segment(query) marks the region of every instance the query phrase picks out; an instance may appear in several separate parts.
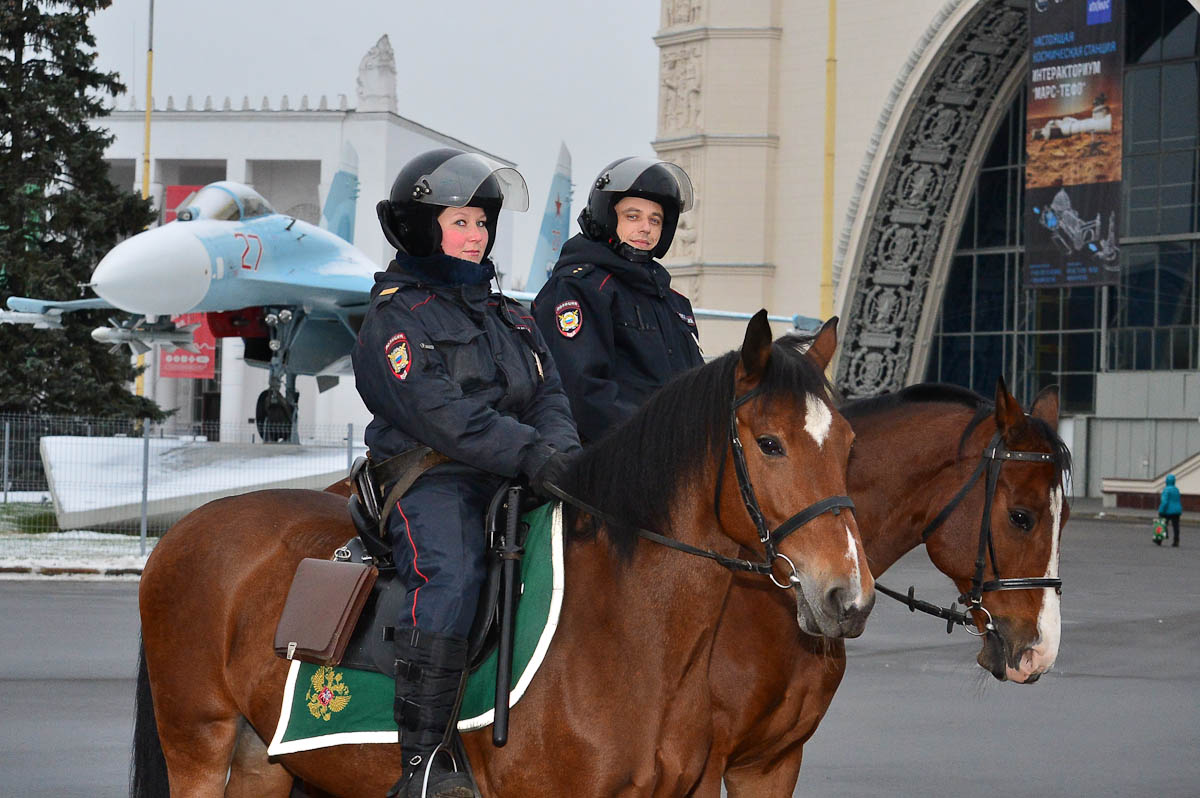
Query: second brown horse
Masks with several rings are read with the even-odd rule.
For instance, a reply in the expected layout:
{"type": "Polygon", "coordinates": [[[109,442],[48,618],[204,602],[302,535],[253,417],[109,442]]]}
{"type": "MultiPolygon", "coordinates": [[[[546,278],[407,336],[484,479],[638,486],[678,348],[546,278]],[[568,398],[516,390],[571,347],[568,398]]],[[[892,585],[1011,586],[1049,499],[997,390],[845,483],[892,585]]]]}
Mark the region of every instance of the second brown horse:
{"type": "MultiPolygon", "coordinates": [[[[848,478],[872,572],[877,578],[906,553],[922,543],[922,533],[971,478],[987,446],[997,433],[1008,450],[1049,453],[1048,462],[1009,462],[1002,467],[988,518],[996,557],[987,576],[1058,577],[1060,531],[1070,512],[1063,499],[1063,474],[1069,467],[1069,453],[1057,435],[1058,391],[1051,388],[1036,397],[1028,417],[1001,382],[993,405],[973,392],[951,386],[916,385],[895,394],[841,406],[856,434],[848,478]]],[[[797,782],[804,744],[816,730],[841,681],[846,663],[844,642],[778,631],[789,610],[776,596],[738,578],[719,623],[711,673],[714,740],[705,777],[693,795],[717,798],[723,776],[730,798],[791,797],[797,782]],[[737,652],[770,650],[766,657],[737,657],[737,652]]],[[[1030,683],[1054,664],[1059,642],[1059,598],[1053,589],[1029,589],[984,593],[983,607],[990,613],[995,631],[986,632],[977,662],[998,679],[1030,683]]],[[[962,594],[969,589],[977,555],[985,495],[985,480],[979,479],[925,542],[930,558],[962,594]]],[[[976,612],[975,623],[982,631],[986,616],[976,612]]]]}

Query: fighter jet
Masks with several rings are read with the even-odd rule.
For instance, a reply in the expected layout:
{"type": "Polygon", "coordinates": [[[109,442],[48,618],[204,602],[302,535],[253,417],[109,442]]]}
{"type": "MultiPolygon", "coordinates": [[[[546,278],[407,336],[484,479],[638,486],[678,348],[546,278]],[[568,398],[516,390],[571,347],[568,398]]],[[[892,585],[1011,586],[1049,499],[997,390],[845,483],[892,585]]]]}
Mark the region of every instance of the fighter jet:
{"type": "Polygon", "coordinates": [[[25,323],[48,328],[61,326],[62,313],[87,309],[112,309],[132,314],[133,318],[93,330],[93,338],[141,353],[154,343],[186,348],[191,342],[191,329],[177,328],[171,317],[202,312],[215,337],[242,337],[247,364],[270,370],[269,387],[257,399],[256,422],[265,439],[279,439],[278,430],[294,431],[298,396],[295,385],[297,375],[316,375],[319,391],[335,386],[338,374],[350,374],[350,351],[366,308],[377,265],[353,245],[329,231],[275,211],[261,195],[243,184],[220,180],[199,190],[173,221],[131,237],[112,249],[97,265],[88,284],[97,296],[70,302],[10,297],[7,311],[0,311],[0,323],[25,323]]]}
{"type": "Polygon", "coordinates": [[[561,247],[566,240],[570,222],[572,191],[570,154],[563,141],[560,146],[560,151],[553,176],[533,261],[523,290],[535,295],[548,279],[561,253],[561,247]]]}

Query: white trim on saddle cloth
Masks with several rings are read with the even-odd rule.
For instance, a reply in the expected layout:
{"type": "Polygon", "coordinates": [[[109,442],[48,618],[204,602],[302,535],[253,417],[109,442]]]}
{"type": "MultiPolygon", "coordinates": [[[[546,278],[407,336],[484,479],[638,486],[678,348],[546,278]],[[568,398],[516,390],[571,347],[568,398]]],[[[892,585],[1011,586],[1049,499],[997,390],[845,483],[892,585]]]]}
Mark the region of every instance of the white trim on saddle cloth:
{"type": "MultiPolygon", "coordinates": [[[[282,740],[288,726],[298,674],[301,666],[300,660],[292,660],[284,687],[280,718],[267,752],[269,757],[339,745],[372,743],[397,744],[397,730],[341,732],[287,741],[282,740]]],[[[551,538],[551,554],[553,574],[549,612],[546,622],[529,663],[510,693],[509,708],[516,705],[527,689],[545,657],[558,624],[565,588],[562,503],[556,503],[552,513],[551,538]]],[[[475,717],[459,719],[458,727],[461,733],[485,728],[494,721],[494,708],[475,717]]]]}

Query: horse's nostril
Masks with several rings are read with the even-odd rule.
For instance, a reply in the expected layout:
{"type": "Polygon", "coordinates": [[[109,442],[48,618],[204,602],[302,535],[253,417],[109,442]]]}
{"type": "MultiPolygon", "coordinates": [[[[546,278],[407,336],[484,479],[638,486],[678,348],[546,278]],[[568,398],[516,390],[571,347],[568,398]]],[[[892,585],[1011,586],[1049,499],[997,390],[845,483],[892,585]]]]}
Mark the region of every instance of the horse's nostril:
{"type": "Polygon", "coordinates": [[[858,606],[857,602],[859,598],[858,594],[841,586],[830,588],[826,594],[826,605],[834,616],[840,619],[855,619],[860,616],[864,616],[869,613],[871,606],[870,602],[865,606],[858,606]]]}

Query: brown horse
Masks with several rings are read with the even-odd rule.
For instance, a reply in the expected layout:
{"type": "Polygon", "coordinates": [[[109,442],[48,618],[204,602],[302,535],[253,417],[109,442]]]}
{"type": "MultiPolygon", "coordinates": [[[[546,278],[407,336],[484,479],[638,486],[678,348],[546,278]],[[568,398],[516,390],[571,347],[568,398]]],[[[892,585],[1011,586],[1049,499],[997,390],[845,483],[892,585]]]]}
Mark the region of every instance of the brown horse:
{"type": "MultiPolygon", "coordinates": [[[[795,534],[779,537],[801,510],[843,493],[852,432],[832,406],[823,373],[836,347],[835,327],[827,324],[803,361],[772,344],[764,312],[749,324],[742,349],[689,372],[665,387],[623,427],[579,457],[563,488],[631,526],[600,524],[585,514],[569,514],[566,590],[558,630],[537,677],[513,712],[508,746],[494,749],[485,730],[465,735],[466,746],[484,795],[672,796],[690,793],[703,773],[712,736],[709,668],[715,624],[733,584],[733,572],[713,562],[646,541],[635,527],[649,528],[732,563],[764,550],[763,532],[781,557],[750,580],[783,584],[790,608],[777,634],[786,638],[798,629],[833,636],[857,636],[874,601],[873,583],[851,513],[816,515],[795,534]],[[763,524],[755,526],[752,508],[761,508],[763,524]]],[[[264,491],[209,503],[181,520],[162,538],[146,565],[140,587],[143,648],[135,739],[133,795],[176,796],[287,796],[293,775],[335,796],[382,796],[401,772],[398,745],[353,745],[287,754],[268,764],[263,751],[279,717],[287,663],[271,655],[272,634],[294,569],[304,556],[329,557],[352,533],[343,498],[327,492],[264,491]]],[[[767,653],[742,649],[734,654],[741,663],[767,653]]]]}
{"type": "MultiPolygon", "coordinates": [[[[848,480],[872,571],[876,577],[924,540],[930,558],[963,595],[972,591],[987,490],[986,480],[976,474],[984,451],[1000,442],[1001,451],[1043,453],[1010,460],[1000,467],[988,518],[994,553],[986,558],[989,577],[1058,577],[1059,537],[1069,511],[1063,499],[1062,476],[1069,467],[1069,453],[1057,435],[1058,391],[1050,388],[1037,397],[1028,416],[1000,382],[994,406],[973,392],[949,386],[918,384],[893,395],[851,403],[841,408],[856,433],[848,480]],[[940,523],[933,523],[964,487],[967,491],[940,523]]],[[[730,798],[793,795],[801,764],[802,749],[827,710],[845,670],[845,644],[780,630],[789,610],[774,594],[748,582],[731,591],[718,627],[711,668],[714,739],[709,764],[696,796],[718,796],[723,775],[730,798]],[[767,656],[737,657],[741,651],[767,652],[767,656]]],[[[999,679],[1029,684],[1054,664],[1059,642],[1059,598],[1054,588],[1034,588],[984,592],[981,611],[973,612],[975,628],[984,633],[978,663],[999,679]]]]}

